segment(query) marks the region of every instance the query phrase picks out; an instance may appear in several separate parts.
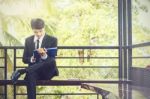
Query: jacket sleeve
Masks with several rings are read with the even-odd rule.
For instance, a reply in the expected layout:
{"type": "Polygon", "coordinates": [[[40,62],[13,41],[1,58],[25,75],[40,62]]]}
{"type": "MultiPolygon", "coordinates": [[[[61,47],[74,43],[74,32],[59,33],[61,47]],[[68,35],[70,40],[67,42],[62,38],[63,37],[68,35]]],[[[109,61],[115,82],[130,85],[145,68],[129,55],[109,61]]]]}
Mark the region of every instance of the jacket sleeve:
{"type": "Polygon", "coordinates": [[[53,47],[57,47],[57,42],[58,44],[57,39],[58,38],[54,38],[53,42],[51,46],[53,47]]]}
{"type": "MultiPolygon", "coordinates": [[[[58,44],[57,40],[58,39],[54,37],[51,39],[52,40],[48,42],[53,42],[48,46],[51,47],[57,47],[57,42],[58,44]]],[[[48,54],[48,58],[52,58],[49,56],[48,54]]],[[[57,52],[56,55],[57,57],[57,52]]]]}
{"type": "Polygon", "coordinates": [[[30,64],[31,63],[30,60],[31,57],[29,55],[29,49],[28,51],[29,48],[27,42],[27,38],[25,41],[25,45],[23,55],[23,59],[22,59],[25,64],[30,64]]]}

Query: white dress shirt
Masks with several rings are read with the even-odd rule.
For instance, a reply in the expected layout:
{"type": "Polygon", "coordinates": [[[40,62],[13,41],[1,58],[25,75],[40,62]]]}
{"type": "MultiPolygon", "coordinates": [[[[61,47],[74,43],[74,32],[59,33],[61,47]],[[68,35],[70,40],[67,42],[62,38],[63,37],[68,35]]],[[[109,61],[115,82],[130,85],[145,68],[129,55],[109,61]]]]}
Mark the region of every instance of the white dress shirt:
{"type": "Polygon", "coordinates": [[[35,48],[37,48],[37,40],[39,40],[39,48],[41,48],[42,42],[45,35],[46,34],[42,35],[39,39],[37,36],[34,36],[34,38],[35,48]]]}

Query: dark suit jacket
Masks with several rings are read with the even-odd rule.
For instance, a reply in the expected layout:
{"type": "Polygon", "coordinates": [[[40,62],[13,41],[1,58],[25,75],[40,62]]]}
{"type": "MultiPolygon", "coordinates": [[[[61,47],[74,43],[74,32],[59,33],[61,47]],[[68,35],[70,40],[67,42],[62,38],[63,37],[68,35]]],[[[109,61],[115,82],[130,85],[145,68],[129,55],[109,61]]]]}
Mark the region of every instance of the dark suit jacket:
{"type": "MultiPolygon", "coordinates": [[[[26,38],[25,42],[25,46],[23,56],[23,62],[29,65],[29,66],[34,64],[30,62],[31,57],[33,54],[33,50],[35,49],[34,36],[33,34],[32,36],[31,36],[27,38],[26,38]]],[[[45,35],[42,42],[41,47],[42,48],[46,48],[57,47],[57,38],[50,36],[46,34],[45,35]]],[[[53,74],[57,76],[58,74],[58,70],[56,66],[53,66],[56,68],[54,68],[56,72],[57,73],[53,74]]],[[[50,58],[49,55],[48,58],[50,58]]]]}

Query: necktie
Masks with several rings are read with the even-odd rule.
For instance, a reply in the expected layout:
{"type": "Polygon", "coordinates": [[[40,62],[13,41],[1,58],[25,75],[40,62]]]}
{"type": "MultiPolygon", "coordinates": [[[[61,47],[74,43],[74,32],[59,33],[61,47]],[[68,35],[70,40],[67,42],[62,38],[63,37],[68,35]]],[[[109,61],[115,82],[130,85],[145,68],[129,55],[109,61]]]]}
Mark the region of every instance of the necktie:
{"type": "Polygon", "coordinates": [[[39,40],[37,40],[37,45],[36,47],[38,50],[39,46],[39,40]]]}

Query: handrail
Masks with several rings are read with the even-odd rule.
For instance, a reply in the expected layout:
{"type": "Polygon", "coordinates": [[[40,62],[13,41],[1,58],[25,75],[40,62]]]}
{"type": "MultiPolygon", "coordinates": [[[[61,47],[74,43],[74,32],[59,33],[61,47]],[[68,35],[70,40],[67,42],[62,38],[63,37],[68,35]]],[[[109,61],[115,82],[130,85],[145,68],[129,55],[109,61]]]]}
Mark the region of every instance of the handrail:
{"type": "MultiPolygon", "coordinates": [[[[59,46],[56,48],[61,49],[117,49],[120,47],[116,46],[59,46]]],[[[14,49],[14,48],[18,49],[22,49],[25,47],[23,46],[0,46],[0,49],[14,49]]]]}
{"type": "MultiPolygon", "coordinates": [[[[105,83],[110,84],[131,84],[131,81],[129,80],[38,80],[36,85],[48,86],[46,85],[57,86],[55,85],[60,86],[64,85],[75,86],[73,85],[78,86],[79,86],[83,83],[96,83],[107,84],[105,83]]],[[[0,80],[0,85],[13,85],[12,81],[10,80],[0,80]]],[[[18,80],[17,84],[15,85],[26,85],[27,81],[22,80],[18,80]]]]}
{"type": "Polygon", "coordinates": [[[145,42],[143,43],[135,44],[131,46],[128,47],[133,48],[145,47],[150,46],[150,42],[145,42]]]}

